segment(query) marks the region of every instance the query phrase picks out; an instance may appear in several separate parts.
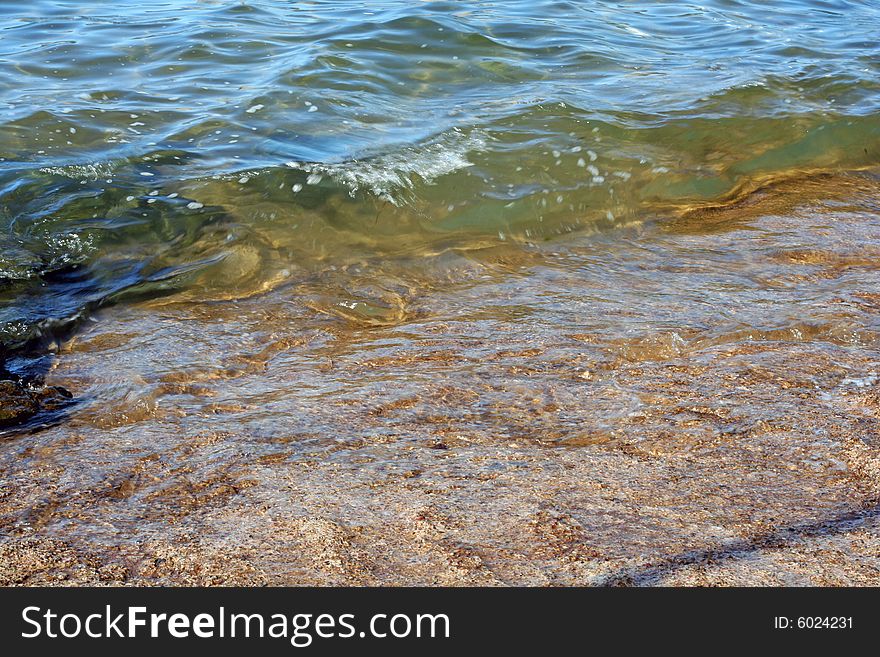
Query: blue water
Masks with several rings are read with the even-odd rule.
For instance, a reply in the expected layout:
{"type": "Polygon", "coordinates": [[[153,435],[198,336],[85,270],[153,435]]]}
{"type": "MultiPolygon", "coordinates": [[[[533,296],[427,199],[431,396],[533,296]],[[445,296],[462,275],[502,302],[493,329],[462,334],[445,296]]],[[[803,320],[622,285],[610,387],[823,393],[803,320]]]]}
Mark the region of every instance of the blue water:
{"type": "Polygon", "coordinates": [[[256,290],[279,278],[368,257],[402,258],[498,242],[528,245],[698,204],[723,202],[768,179],[871,166],[880,159],[880,3],[854,1],[708,2],[289,2],[275,1],[71,2],[57,1],[0,4],[0,337],[4,353],[47,342],[102,304],[186,292],[189,299],[212,298],[218,289],[256,290]]]}

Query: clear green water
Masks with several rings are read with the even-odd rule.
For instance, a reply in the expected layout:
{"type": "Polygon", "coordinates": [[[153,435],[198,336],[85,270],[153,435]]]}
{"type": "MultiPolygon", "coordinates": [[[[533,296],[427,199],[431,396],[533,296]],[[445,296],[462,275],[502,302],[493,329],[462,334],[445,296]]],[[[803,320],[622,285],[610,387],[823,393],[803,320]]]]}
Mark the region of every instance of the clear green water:
{"type": "Polygon", "coordinates": [[[880,162],[880,3],[873,1],[700,2],[329,2],[235,1],[107,2],[60,1],[0,3],[0,362],[15,350],[53,341],[56,334],[103,304],[172,293],[196,301],[249,295],[320,269],[375,259],[403,261],[502,243],[525,244],[561,240],[572,231],[611,227],[680,206],[725,200],[763,180],[800,172],[865,167],[880,162]]]}

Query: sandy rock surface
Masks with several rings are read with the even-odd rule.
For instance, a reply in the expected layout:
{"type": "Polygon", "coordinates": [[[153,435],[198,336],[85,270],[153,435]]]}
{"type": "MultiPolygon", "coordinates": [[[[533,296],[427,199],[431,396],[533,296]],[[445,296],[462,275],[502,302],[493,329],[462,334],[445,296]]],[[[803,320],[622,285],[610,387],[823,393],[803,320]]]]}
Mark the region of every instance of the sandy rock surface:
{"type": "Polygon", "coordinates": [[[0,584],[217,585],[817,585],[880,584],[880,258],[880,211],[874,178],[857,175],[840,182],[774,189],[724,208],[587,235],[569,244],[449,253],[408,276],[374,261],[303,280],[245,299],[121,306],[107,309],[63,347],[46,382],[72,391],[75,402],[57,422],[28,431],[6,431],[0,439],[0,584]],[[351,299],[388,311],[361,317],[351,299]],[[336,285],[338,298],[315,296],[336,285]]]}

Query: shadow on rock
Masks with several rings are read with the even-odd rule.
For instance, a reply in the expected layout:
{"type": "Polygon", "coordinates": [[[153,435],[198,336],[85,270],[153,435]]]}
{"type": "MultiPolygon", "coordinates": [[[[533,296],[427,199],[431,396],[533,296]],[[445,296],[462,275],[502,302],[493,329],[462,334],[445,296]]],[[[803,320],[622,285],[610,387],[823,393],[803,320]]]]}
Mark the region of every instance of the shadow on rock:
{"type": "Polygon", "coordinates": [[[666,557],[656,563],[639,568],[627,568],[613,574],[603,582],[603,586],[662,586],[663,580],[681,570],[693,566],[715,564],[746,558],[758,551],[779,549],[791,547],[809,538],[838,535],[853,531],[871,520],[880,516],[880,501],[874,500],[866,503],[864,507],[842,511],[837,514],[811,522],[801,523],[779,527],[753,536],[722,545],[693,550],[666,557]]]}

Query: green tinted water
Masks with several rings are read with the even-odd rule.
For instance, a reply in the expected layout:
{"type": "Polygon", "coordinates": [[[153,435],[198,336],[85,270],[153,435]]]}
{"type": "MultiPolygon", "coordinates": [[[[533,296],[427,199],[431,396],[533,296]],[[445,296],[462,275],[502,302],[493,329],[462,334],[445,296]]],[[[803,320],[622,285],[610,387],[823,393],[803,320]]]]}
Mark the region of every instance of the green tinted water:
{"type": "MultiPolygon", "coordinates": [[[[421,262],[431,256],[501,244],[538,244],[578,231],[608,228],[681,207],[724,201],[769,179],[802,173],[866,167],[880,161],[880,9],[876,2],[791,1],[767,4],[718,0],[697,4],[673,2],[229,2],[68,2],[62,0],[0,5],[0,340],[8,369],[10,352],[45,343],[102,304],[162,295],[202,302],[250,295],[321,270],[365,262],[421,262]]],[[[374,308],[351,310],[369,319],[374,308]]]]}

